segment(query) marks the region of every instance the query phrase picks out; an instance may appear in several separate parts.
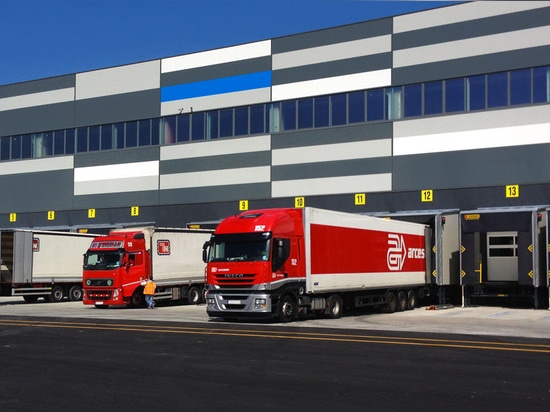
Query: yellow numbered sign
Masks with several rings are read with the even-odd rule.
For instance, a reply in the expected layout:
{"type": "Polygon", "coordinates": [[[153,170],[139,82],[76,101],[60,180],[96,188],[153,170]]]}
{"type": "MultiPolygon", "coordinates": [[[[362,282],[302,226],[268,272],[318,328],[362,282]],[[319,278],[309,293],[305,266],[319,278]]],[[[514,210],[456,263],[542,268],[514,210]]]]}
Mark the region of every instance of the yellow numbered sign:
{"type": "Polygon", "coordinates": [[[365,193],[358,193],[360,194],[355,194],[355,205],[365,205],[366,203],[366,197],[365,193]]]}
{"type": "Polygon", "coordinates": [[[519,185],[507,185],[506,188],[506,197],[509,198],[518,198],[519,196],[519,185]]]}
{"type": "Polygon", "coordinates": [[[17,220],[17,214],[15,213],[10,213],[9,217],[9,221],[12,222],[16,222],[17,220]]]}
{"type": "Polygon", "coordinates": [[[422,190],[421,193],[421,201],[424,202],[432,202],[433,200],[433,190],[422,190]]]}
{"type": "Polygon", "coordinates": [[[301,208],[305,207],[305,198],[303,197],[296,197],[295,200],[295,207],[297,208],[301,208]]]}
{"type": "Polygon", "coordinates": [[[47,219],[51,221],[51,220],[55,220],[55,211],[48,211],[47,214],[47,219]]]}
{"type": "Polygon", "coordinates": [[[247,211],[248,209],[248,200],[240,200],[239,203],[239,210],[242,211],[247,211]]]}
{"type": "Polygon", "coordinates": [[[92,219],[96,217],[96,210],[94,209],[88,209],[88,218],[92,219]]]}
{"type": "Polygon", "coordinates": [[[132,207],[131,208],[131,216],[139,216],[139,206],[134,206],[132,207]]]}

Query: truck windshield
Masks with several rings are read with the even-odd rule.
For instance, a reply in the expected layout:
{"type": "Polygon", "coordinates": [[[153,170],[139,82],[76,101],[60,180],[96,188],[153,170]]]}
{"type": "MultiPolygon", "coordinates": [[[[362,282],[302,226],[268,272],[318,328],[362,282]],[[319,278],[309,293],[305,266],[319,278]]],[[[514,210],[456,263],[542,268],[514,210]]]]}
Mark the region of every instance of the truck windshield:
{"type": "Polygon", "coordinates": [[[265,261],[269,260],[270,240],[267,236],[237,236],[218,236],[214,236],[210,253],[209,262],[232,261],[265,261]]]}
{"type": "Polygon", "coordinates": [[[84,263],[84,269],[91,270],[103,270],[116,268],[120,266],[121,256],[122,256],[121,252],[117,251],[105,252],[106,251],[98,252],[94,252],[90,251],[85,254],[84,263]]]}

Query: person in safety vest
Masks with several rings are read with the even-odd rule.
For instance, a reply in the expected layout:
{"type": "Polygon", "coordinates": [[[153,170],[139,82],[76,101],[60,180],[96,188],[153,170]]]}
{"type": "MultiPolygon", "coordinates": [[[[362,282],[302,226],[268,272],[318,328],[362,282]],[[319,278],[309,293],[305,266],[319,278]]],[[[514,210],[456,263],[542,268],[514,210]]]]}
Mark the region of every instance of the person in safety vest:
{"type": "Polygon", "coordinates": [[[146,279],[148,280],[143,280],[141,284],[144,286],[143,292],[147,306],[148,309],[153,309],[154,307],[154,302],[153,297],[155,293],[156,287],[156,285],[151,278],[146,279]]]}

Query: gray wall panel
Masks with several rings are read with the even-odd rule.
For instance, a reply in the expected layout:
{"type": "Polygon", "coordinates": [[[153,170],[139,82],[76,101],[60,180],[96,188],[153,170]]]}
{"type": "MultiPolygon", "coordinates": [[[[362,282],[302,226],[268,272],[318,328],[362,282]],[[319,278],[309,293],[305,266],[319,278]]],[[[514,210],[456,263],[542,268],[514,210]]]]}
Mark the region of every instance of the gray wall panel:
{"type": "Polygon", "coordinates": [[[117,95],[90,99],[80,100],[75,102],[75,126],[83,126],[110,123],[131,120],[143,119],[160,116],[160,89],[137,92],[117,95]]]}
{"type": "Polygon", "coordinates": [[[310,130],[276,134],[272,138],[272,150],[299,147],[313,145],[319,145],[337,143],[366,141],[390,138],[394,135],[391,121],[386,123],[364,124],[339,128],[310,130]]]}
{"type": "Polygon", "coordinates": [[[371,158],[367,159],[359,159],[339,161],[293,165],[276,166],[272,167],[272,181],[318,178],[326,177],[345,176],[386,173],[391,173],[392,165],[391,158],[371,158]]]}
{"type": "Polygon", "coordinates": [[[158,204],[158,191],[142,191],[140,192],[128,192],[116,194],[111,193],[107,194],[87,195],[78,196],[74,198],[74,209],[82,208],[84,209],[93,208],[103,208],[126,207],[130,208],[133,206],[149,206],[158,204]]]}
{"type": "Polygon", "coordinates": [[[378,70],[391,68],[392,62],[392,56],[390,52],[372,55],[311,65],[302,66],[274,71],[272,75],[272,85],[284,84],[289,83],[344,75],[378,70]]]}
{"type": "Polygon", "coordinates": [[[550,145],[533,145],[494,149],[441,153],[411,156],[394,157],[393,187],[394,191],[407,190],[444,189],[501,185],[504,199],[504,185],[515,184],[525,184],[546,183],[550,174],[550,145]]]}
{"type": "Polygon", "coordinates": [[[439,62],[425,64],[400,68],[394,68],[392,74],[392,85],[400,85],[412,83],[429,81],[494,72],[519,69],[527,67],[541,66],[550,64],[550,46],[545,46],[513,51],[439,62]]]}
{"type": "Polygon", "coordinates": [[[269,183],[256,183],[251,184],[220,186],[181,189],[165,190],[160,192],[159,200],[161,204],[189,204],[205,202],[239,201],[245,199],[269,199],[271,191],[269,183]]]}
{"type": "Polygon", "coordinates": [[[29,133],[38,132],[51,131],[59,129],[69,128],[74,126],[74,112],[75,110],[73,101],[68,103],[60,103],[0,112],[0,136],[4,136],[29,133]]]}
{"type": "Polygon", "coordinates": [[[397,50],[420,46],[482,36],[547,25],[550,20],[550,8],[544,9],[530,10],[520,13],[510,14],[440,26],[419,30],[402,33],[393,34],[393,50],[397,50]]]}
{"type": "Polygon", "coordinates": [[[142,148],[137,148],[121,150],[77,154],[74,155],[74,167],[84,167],[108,165],[120,164],[134,162],[141,162],[146,161],[159,160],[160,154],[160,147],[144,147],[142,148]]]}
{"type": "Polygon", "coordinates": [[[161,75],[161,87],[201,81],[240,75],[271,70],[271,56],[265,56],[251,59],[197,68],[180,71],[165,73],[161,75]]]}
{"type": "Polygon", "coordinates": [[[73,170],[59,170],[57,171],[21,174],[16,174],[0,176],[0,193],[4,194],[0,203],[0,213],[19,213],[39,211],[58,210],[65,210],[73,208],[73,170]]]}
{"type": "Polygon", "coordinates": [[[271,162],[271,153],[266,151],[266,152],[241,153],[237,154],[230,154],[219,156],[204,157],[181,159],[160,162],[160,175],[175,173],[180,173],[217,170],[247,167],[265,166],[269,166],[271,162]]]}
{"type": "Polygon", "coordinates": [[[274,54],[337,43],[354,40],[390,34],[392,30],[392,18],[387,18],[368,22],[353,24],[322,30],[273,39],[272,44],[272,53],[274,54]]]}
{"type": "Polygon", "coordinates": [[[14,84],[10,85],[0,86],[0,98],[10,97],[28,94],[37,93],[61,89],[70,88],[75,86],[75,74],[61,76],[14,84]]]}

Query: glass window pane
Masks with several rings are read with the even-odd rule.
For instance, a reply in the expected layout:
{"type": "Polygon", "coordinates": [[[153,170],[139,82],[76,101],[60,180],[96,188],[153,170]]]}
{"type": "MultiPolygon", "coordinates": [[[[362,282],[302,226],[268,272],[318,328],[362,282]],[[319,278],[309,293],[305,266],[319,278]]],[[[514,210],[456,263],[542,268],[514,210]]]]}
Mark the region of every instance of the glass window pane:
{"type": "Polygon", "coordinates": [[[65,131],[63,130],[58,130],[53,132],[53,143],[54,147],[53,154],[56,155],[63,155],[65,152],[65,131]]]}
{"type": "Polygon", "coordinates": [[[78,153],[87,152],[88,148],[88,138],[87,131],[88,133],[87,127],[79,127],[81,128],[77,128],[77,144],[76,149],[78,153]]]}
{"type": "Polygon", "coordinates": [[[0,139],[0,160],[9,160],[10,158],[10,146],[11,138],[9,137],[5,137],[0,139]]]}
{"type": "Polygon", "coordinates": [[[405,103],[404,116],[407,117],[419,116],[422,115],[422,84],[416,84],[414,85],[409,85],[404,87],[404,95],[405,103]]]}
{"type": "Polygon", "coordinates": [[[441,81],[425,83],[424,88],[424,115],[441,114],[443,109],[442,98],[443,85],[441,81]]]}
{"type": "Polygon", "coordinates": [[[196,141],[205,139],[205,134],[204,130],[205,130],[204,112],[198,112],[192,114],[192,140],[196,141]]]}
{"type": "Polygon", "coordinates": [[[188,114],[182,114],[177,117],[177,141],[180,142],[189,141],[190,133],[190,115],[188,114]]]}
{"type": "Polygon", "coordinates": [[[467,89],[466,90],[467,94],[467,98],[466,102],[467,106],[467,110],[472,111],[485,109],[486,84],[485,79],[485,75],[476,76],[468,77],[466,80],[467,89]]]}
{"type": "Polygon", "coordinates": [[[507,106],[507,72],[501,73],[490,74],[487,76],[488,94],[488,108],[507,106]]]}
{"type": "Polygon", "coordinates": [[[150,119],[146,119],[148,120],[140,120],[138,123],[139,146],[150,146],[151,142],[151,124],[150,119]]]}
{"type": "Polygon", "coordinates": [[[31,158],[33,154],[32,151],[32,135],[28,134],[22,136],[21,151],[21,158],[25,159],[26,158],[31,158]]]}
{"type": "Polygon", "coordinates": [[[216,139],[219,137],[218,134],[218,110],[213,110],[215,111],[211,111],[206,114],[206,138],[207,140],[212,139],[216,139]]]}
{"type": "Polygon", "coordinates": [[[331,125],[335,126],[342,125],[346,124],[347,114],[347,94],[338,94],[336,95],[332,95],[330,100],[331,102],[331,125]]]}
{"type": "Polygon", "coordinates": [[[451,112],[464,111],[464,78],[448,80],[445,83],[445,112],[451,112]]]}
{"type": "Polygon", "coordinates": [[[163,118],[162,134],[161,139],[161,144],[172,144],[176,142],[176,116],[171,116],[163,118]]]}
{"type": "Polygon", "coordinates": [[[306,99],[302,99],[298,101],[298,129],[310,128],[314,127],[313,126],[313,98],[308,98],[306,99]]]}
{"type": "Polygon", "coordinates": [[[12,136],[11,139],[11,159],[19,159],[21,158],[21,154],[22,136],[12,136]]]}
{"type": "Polygon", "coordinates": [[[248,106],[244,107],[235,108],[235,136],[247,135],[249,134],[248,125],[249,119],[248,110],[248,106]]]}
{"type": "Polygon", "coordinates": [[[320,97],[316,97],[314,101],[315,101],[315,110],[314,114],[315,120],[315,128],[322,127],[327,127],[329,124],[329,96],[322,96],[320,97]]]}
{"type": "Polygon", "coordinates": [[[367,120],[369,121],[384,120],[384,89],[377,89],[375,90],[371,90],[367,92],[367,120]]]}
{"type": "Polygon", "coordinates": [[[547,67],[542,67],[533,69],[533,102],[536,103],[550,102],[550,66],[545,66],[547,67]]]}
{"type": "Polygon", "coordinates": [[[151,145],[159,145],[160,141],[160,129],[161,119],[159,118],[155,118],[151,119],[151,145]]]}
{"type": "Polygon", "coordinates": [[[99,150],[100,146],[100,127],[98,126],[90,126],[89,129],[89,151],[95,151],[99,150]]]}
{"type": "Polygon", "coordinates": [[[42,143],[43,147],[43,151],[42,152],[43,156],[52,156],[53,152],[53,132],[45,132],[42,137],[43,141],[42,143]]]}
{"type": "Polygon", "coordinates": [[[512,105],[523,104],[527,104],[531,103],[531,70],[529,69],[524,70],[512,71],[510,74],[510,99],[512,105]]]}
{"type": "Polygon", "coordinates": [[[265,115],[264,110],[265,106],[262,104],[260,105],[255,105],[250,107],[250,134],[256,134],[265,133],[265,129],[264,124],[265,115]]]}
{"type": "Polygon", "coordinates": [[[282,108],[282,131],[291,130],[296,130],[296,101],[292,101],[282,102],[281,106],[282,108]]]}
{"type": "Polygon", "coordinates": [[[274,103],[272,104],[268,104],[266,110],[266,124],[268,127],[268,133],[275,133],[280,131],[280,125],[281,121],[280,116],[280,103],[274,103]]]}
{"type": "Polygon", "coordinates": [[[362,90],[361,92],[357,92],[349,93],[348,100],[349,98],[349,123],[365,122],[365,94],[362,90]]]}
{"type": "Polygon", "coordinates": [[[72,128],[70,129],[66,129],[65,134],[65,153],[68,154],[74,154],[75,152],[75,130],[76,129],[72,128]]]}
{"type": "Polygon", "coordinates": [[[113,125],[113,142],[115,145],[116,149],[123,149],[125,146],[124,138],[125,134],[125,124],[123,123],[117,123],[113,125]]]}
{"type": "Polygon", "coordinates": [[[126,122],[125,135],[125,146],[126,148],[131,147],[136,147],[137,145],[138,126],[137,121],[134,121],[130,122],[126,122]]]}
{"type": "Polygon", "coordinates": [[[229,137],[233,136],[233,109],[226,109],[220,111],[220,137],[229,137]]]}
{"type": "Polygon", "coordinates": [[[403,93],[403,87],[394,87],[392,88],[386,88],[387,118],[388,120],[399,119],[402,117],[403,93]]]}
{"type": "Polygon", "coordinates": [[[100,149],[101,150],[111,150],[113,147],[113,127],[110,123],[109,125],[102,125],[101,128],[100,149]]]}

